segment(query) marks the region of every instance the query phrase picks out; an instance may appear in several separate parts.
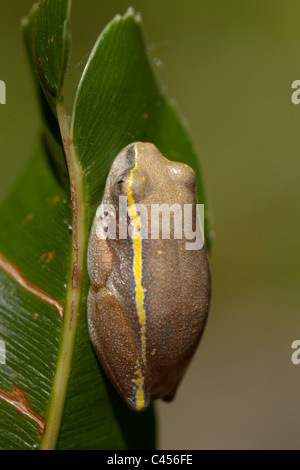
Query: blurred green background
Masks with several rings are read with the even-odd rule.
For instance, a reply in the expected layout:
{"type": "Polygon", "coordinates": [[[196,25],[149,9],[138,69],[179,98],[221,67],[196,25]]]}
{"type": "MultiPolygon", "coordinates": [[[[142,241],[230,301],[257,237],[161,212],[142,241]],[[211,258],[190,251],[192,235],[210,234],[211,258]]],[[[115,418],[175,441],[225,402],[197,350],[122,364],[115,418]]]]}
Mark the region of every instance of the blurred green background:
{"type": "MultiPolygon", "coordinates": [[[[213,291],[210,316],[202,342],[173,403],[158,403],[159,447],[165,449],[300,449],[300,367],[291,363],[291,341],[300,338],[299,290],[300,240],[299,206],[300,200],[300,107],[291,103],[292,82],[300,78],[300,3],[296,0],[281,1],[267,0],[184,0],[102,0],[73,0],[72,21],[73,42],[71,62],[67,72],[66,94],[70,104],[89,51],[101,30],[112,17],[132,6],[142,14],[144,34],[155,73],[167,94],[175,100],[182,114],[187,120],[199,154],[214,219],[215,237],[211,260],[213,291]]],[[[0,199],[4,197],[13,182],[23,170],[39,130],[38,108],[20,32],[20,18],[29,11],[33,0],[0,0],[0,79],[7,83],[7,105],[0,105],[0,199]]]]}

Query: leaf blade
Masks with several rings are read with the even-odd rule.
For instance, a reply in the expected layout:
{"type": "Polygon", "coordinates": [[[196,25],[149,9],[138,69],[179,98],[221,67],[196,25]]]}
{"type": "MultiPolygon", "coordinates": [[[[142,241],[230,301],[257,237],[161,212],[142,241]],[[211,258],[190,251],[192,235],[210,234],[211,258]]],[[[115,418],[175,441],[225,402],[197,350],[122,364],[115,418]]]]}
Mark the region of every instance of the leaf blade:
{"type": "MultiPolygon", "coordinates": [[[[113,160],[120,150],[130,143],[136,141],[150,142],[156,145],[163,155],[171,160],[184,162],[189,165],[197,172],[197,182],[198,202],[207,204],[204,185],[199,165],[199,160],[185,126],[179,117],[174,105],[165,97],[157,83],[149,63],[142,33],[140,16],[135,14],[130,8],[124,16],[118,15],[101,33],[89,57],[78,88],[73,111],[71,130],[76,153],[85,171],[85,181],[88,197],[87,202],[91,208],[90,220],[101,200],[103,189],[108,172],[113,160]]],[[[206,243],[210,245],[210,219],[206,215],[205,222],[206,243]]]]}
{"type": "Polygon", "coordinates": [[[27,17],[23,19],[22,23],[25,40],[26,45],[32,67],[36,72],[41,87],[52,111],[56,116],[56,105],[61,93],[65,71],[67,66],[69,55],[71,35],[70,34],[70,22],[71,0],[64,0],[58,1],[44,0],[38,4],[34,4],[27,17]]]}
{"type": "MultiPolygon", "coordinates": [[[[63,303],[66,279],[65,271],[61,270],[60,259],[67,260],[69,252],[68,229],[63,220],[70,216],[70,209],[64,201],[64,194],[54,177],[49,172],[49,164],[43,144],[39,144],[36,148],[26,170],[9,196],[0,208],[0,219],[6,228],[0,235],[0,249],[2,255],[20,269],[23,276],[39,287],[48,288],[48,293],[63,303]],[[51,247],[50,251],[45,251],[46,246],[40,243],[34,235],[43,231],[50,221],[51,247]],[[37,192],[31,192],[33,181],[37,192]],[[40,185],[36,180],[36,175],[40,176],[40,185]],[[26,246],[26,253],[19,247],[26,246]],[[50,252],[55,254],[48,258],[50,252]],[[16,244],[10,244],[13,239],[16,244]],[[47,282],[52,277],[52,283],[47,282]],[[66,240],[63,244],[60,239],[66,240]],[[33,214],[32,218],[27,215],[33,214]],[[32,240],[38,242],[33,244],[32,240]]],[[[58,312],[52,307],[21,287],[2,270],[0,270],[1,284],[1,295],[0,313],[1,323],[1,337],[6,343],[7,364],[0,367],[0,377],[1,389],[12,396],[15,385],[23,390],[30,403],[30,407],[40,416],[45,417],[52,387],[53,373],[56,362],[62,322],[58,312]]],[[[22,448],[22,436],[26,446],[39,447],[40,443],[35,422],[18,414],[15,408],[6,404],[0,399],[0,447],[5,448],[22,448]],[[6,433],[10,435],[8,447],[6,433]]]]}
{"type": "MultiPolygon", "coordinates": [[[[25,390],[28,404],[42,419],[46,419],[46,433],[42,442],[38,437],[37,423],[27,416],[20,417],[16,408],[9,408],[0,395],[0,410],[4,412],[8,425],[2,427],[7,430],[0,435],[0,446],[55,448],[59,449],[146,449],[155,447],[155,420],[152,406],[144,415],[130,412],[111,386],[99,365],[88,337],[85,307],[89,285],[85,258],[89,230],[96,208],[100,202],[108,170],[118,151],[133,140],[151,141],[170,159],[181,160],[197,168],[197,158],[187,133],[172,105],[165,98],[155,80],[145,50],[145,46],[138,18],[131,9],[123,17],[116,17],[100,36],[89,59],[77,93],[72,120],[71,136],[66,111],[64,110],[61,92],[68,52],[67,33],[70,2],[63,0],[64,18],[61,11],[56,18],[61,40],[51,42],[54,32],[46,23],[49,8],[55,9],[60,0],[44,0],[39,10],[33,10],[24,30],[25,38],[35,75],[47,98],[47,101],[39,93],[50,155],[41,142],[34,154],[41,167],[29,166],[21,182],[15,187],[12,197],[16,202],[12,203],[10,198],[0,210],[0,220],[12,228],[0,235],[0,252],[19,267],[26,278],[62,303],[67,313],[63,323],[52,306],[36,298],[34,303],[30,293],[15,287],[17,303],[9,302],[9,291],[14,285],[0,269],[4,291],[0,300],[1,338],[2,332],[8,347],[9,367],[4,375],[1,367],[4,392],[12,395],[16,384],[25,390]],[[75,298],[71,282],[74,280],[74,254],[77,252],[68,226],[73,225],[73,231],[78,231],[81,237],[77,245],[79,256],[76,262],[83,274],[75,298]],[[45,67],[45,62],[39,63],[39,58],[52,50],[48,48],[60,43],[61,51],[50,53],[45,67]],[[19,346],[23,327],[26,348],[19,346]],[[81,212],[81,219],[74,230],[74,218],[81,212]],[[15,373],[15,369],[23,367],[22,373],[18,370],[18,379],[10,375],[15,373]],[[43,45],[41,35],[45,29],[47,42],[43,45]],[[41,348],[42,360],[39,358],[39,345],[45,342],[45,348],[41,348]],[[67,158],[70,172],[71,189],[65,159],[67,158]],[[50,212],[54,206],[56,211],[52,219],[50,212]],[[64,363],[65,353],[68,354],[67,364],[64,363]],[[9,445],[7,436],[12,437],[9,445]]],[[[198,171],[200,203],[205,199],[200,172],[198,171]]]]}

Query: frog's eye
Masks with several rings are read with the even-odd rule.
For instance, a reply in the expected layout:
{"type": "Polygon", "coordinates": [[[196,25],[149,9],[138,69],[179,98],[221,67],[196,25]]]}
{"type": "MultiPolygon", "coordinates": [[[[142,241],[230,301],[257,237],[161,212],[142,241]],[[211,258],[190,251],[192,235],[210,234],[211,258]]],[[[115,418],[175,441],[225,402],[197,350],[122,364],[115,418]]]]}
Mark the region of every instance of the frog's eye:
{"type": "Polygon", "coordinates": [[[120,195],[124,194],[124,195],[126,194],[127,180],[126,176],[122,175],[124,176],[119,175],[116,179],[112,187],[112,195],[114,195],[117,197],[120,195]]]}

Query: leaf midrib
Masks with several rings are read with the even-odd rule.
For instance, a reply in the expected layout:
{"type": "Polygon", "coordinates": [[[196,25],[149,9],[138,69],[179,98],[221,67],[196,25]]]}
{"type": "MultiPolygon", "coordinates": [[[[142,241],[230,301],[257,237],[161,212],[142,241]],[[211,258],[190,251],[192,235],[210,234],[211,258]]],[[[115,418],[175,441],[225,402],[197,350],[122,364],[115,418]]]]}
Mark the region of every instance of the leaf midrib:
{"type": "Polygon", "coordinates": [[[83,202],[82,186],[83,172],[81,165],[76,156],[73,143],[71,136],[66,109],[62,97],[57,102],[56,108],[61,135],[68,167],[71,190],[72,210],[73,216],[72,239],[71,262],[67,286],[62,335],[58,357],[57,365],[50,399],[45,432],[41,444],[40,449],[48,450],[55,449],[60,429],[71,369],[71,364],[73,355],[79,312],[83,279],[84,256],[86,243],[85,230],[85,210],[83,202]]]}

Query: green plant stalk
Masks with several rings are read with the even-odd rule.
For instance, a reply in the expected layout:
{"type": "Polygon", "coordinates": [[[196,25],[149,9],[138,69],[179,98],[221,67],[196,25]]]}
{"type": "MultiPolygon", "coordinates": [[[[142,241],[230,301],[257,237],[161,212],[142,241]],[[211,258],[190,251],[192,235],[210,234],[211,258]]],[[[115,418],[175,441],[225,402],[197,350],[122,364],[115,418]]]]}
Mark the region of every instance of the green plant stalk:
{"type": "Polygon", "coordinates": [[[70,373],[77,327],[83,276],[82,272],[84,264],[84,257],[86,242],[84,226],[85,218],[85,211],[83,202],[82,185],[82,180],[83,172],[81,166],[76,157],[72,140],[70,134],[70,129],[68,121],[66,109],[62,97],[57,101],[57,114],[69,172],[71,191],[72,209],[73,213],[72,240],[72,254],[69,279],[67,289],[62,337],[58,359],[57,367],[54,380],[45,432],[40,449],[47,450],[55,449],[61,423],[70,373]]]}

